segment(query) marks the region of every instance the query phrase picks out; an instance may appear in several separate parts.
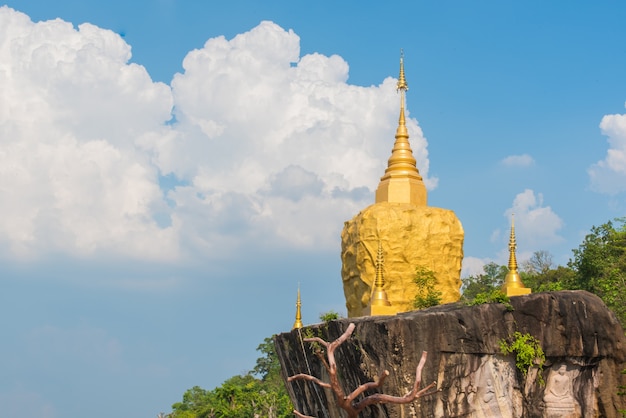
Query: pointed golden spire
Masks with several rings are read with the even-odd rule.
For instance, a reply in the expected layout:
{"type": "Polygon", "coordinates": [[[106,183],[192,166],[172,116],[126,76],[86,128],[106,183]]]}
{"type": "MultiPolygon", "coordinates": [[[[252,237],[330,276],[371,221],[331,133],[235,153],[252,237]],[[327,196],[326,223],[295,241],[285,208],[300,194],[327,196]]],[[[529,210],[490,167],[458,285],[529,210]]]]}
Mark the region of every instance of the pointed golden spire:
{"type": "Polygon", "coordinates": [[[515,234],[514,218],[514,214],[512,214],[511,221],[511,226],[509,244],[509,256],[508,267],[509,271],[513,272],[517,272],[516,249],[517,248],[515,234]]]}
{"type": "Polygon", "coordinates": [[[374,284],[374,289],[371,300],[371,306],[391,306],[386,293],[384,289],[384,284],[383,269],[384,265],[382,245],[379,240],[378,248],[376,264],[376,278],[374,284]]]}
{"type": "Polygon", "coordinates": [[[404,56],[401,52],[400,65],[400,72],[397,85],[397,90],[400,94],[400,115],[391,156],[388,161],[388,165],[376,191],[376,203],[385,202],[412,203],[418,205],[427,205],[427,195],[425,186],[417,168],[416,163],[409,141],[409,136],[405,118],[405,94],[408,89],[404,69],[404,56]]]}
{"type": "Polygon", "coordinates": [[[518,272],[518,267],[516,257],[516,248],[517,248],[515,235],[514,214],[512,214],[511,221],[511,227],[509,243],[509,256],[508,267],[509,271],[506,276],[502,288],[502,290],[509,296],[521,295],[530,293],[531,289],[525,287],[518,272]]]}
{"type": "Polygon", "coordinates": [[[301,312],[301,304],[300,287],[298,287],[297,297],[296,308],[296,312],[295,321],[293,327],[293,329],[298,329],[303,327],[301,312]]]}
{"type": "Polygon", "coordinates": [[[408,89],[408,85],[405,78],[404,65],[403,58],[404,60],[404,54],[402,49],[401,48],[400,67],[400,72],[397,85],[397,89],[398,91],[403,90],[405,93],[408,89]]]}

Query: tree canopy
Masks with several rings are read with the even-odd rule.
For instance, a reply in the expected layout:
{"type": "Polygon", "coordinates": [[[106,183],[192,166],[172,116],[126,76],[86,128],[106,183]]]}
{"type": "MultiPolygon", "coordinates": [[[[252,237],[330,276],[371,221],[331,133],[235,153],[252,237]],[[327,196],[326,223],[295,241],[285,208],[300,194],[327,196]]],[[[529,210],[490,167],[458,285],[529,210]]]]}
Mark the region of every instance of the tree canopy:
{"type": "Polygon", "coordinates": [[[182,401],[172,405],[173,412],[169,417],[174,418],[251,418],[255,417],[280,418],[293,417],[293,408],[280,375],[280,367],[274,346],[272,338],[266,338],[256,349],[263,354],[257,360],[253,370],[245,374],[234,376],[228,379],[220,386],[212,390],[207,390],[195,386],[184,393],[182,401]]]}
{"type": "MultiPolygon", "coordinates": [[[[573,250],[573,256],[566,266],[554,266],[551,253],[542,250],[536,251],[530,259],[522,264],[521,277],[523,282],[535,292],[542,291],[571,290],[585,290],[598,295],[615,314],[625,327],[626,323],[626,218],[620,218],[592,228],[579,247],[573,250]]],[[[492,262],[484,265],[484,273],[463,279],[463,300],[472,301],[478,294],[486,294],[500,287],[508,271],[507,267],[492,262]]]]}
{"type": "Polygon", "coordinates": [[[568,264],[576,273],[572,281],[572,288],[586,290],[598,295],[605,303],[619,318],[623,326],[626,326],[626,218],[617,218],[614,223],[610,221],[597,227],[592,227],[591,231],[584,239],[579,248],[573,250],[574,256],[568,264]]]}
{"type": "Polygon", "coordinates": [[[500,288],[508,271],[507,267],[499,265],[493,262],[491,262],[483,266],[484,273],[476,275],[463,279],[462,296],[465,301],[472,301],[479,294],[485,294],[490,293],[494,290],[500,288]]]}

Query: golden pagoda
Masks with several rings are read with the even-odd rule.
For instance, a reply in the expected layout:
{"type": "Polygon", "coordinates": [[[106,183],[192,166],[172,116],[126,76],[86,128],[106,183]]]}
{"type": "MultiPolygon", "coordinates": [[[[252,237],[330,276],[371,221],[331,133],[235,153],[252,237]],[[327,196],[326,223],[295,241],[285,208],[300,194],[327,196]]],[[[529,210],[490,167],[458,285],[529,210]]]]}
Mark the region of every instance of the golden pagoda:
{"type": "Polygon", "coordinates": [[[295,321],[293,326],[292,329],[298,329],[303,327],[301,311],[301,302],[300,289],[298,286],[296,309],[295,321]]]}
{"type": "Polygon", "coordinates": [[[417,205],[427,205],[427,192],[422,178],[417,168],[416,163],[409,141],[409,137],[405,117],[405,94],[408,89],[408,85],[405,78],[403,55],[400,60],[400,73],[397,85],[397,90],[400,94],[400,110],[399,123],[396,131],[395,140],[391,156],[388,161],[388,166],[377,188],[375,202],[387,202],[410,203],[417,205]]]}
{"type": "Polygon", "coordinates": [[[342,278],[348,317],[377,314],[384,309],[388,314],[412,310],[415,297],[419,290],[414,280],[418,268],[432,271],[437,281],[435,288],[442,293],[442,303],[459,301],[460,295],[460,277],[464,235],[461,223],[452,210],[427,206],[427,192],[411,149],[405,115],[405,95],[408,88],[404,68],[404,57],[401,56],[397,91],[400,95],[400,105],[399,120],[394,143],[386,169],[377,188],[374,203],[361,211],[344,225],[342,233],[342,278]],[[384,252],[386,277],[382,278],[382,263],[377,260],[384,252]],[[382,303],[383,291],[388,305],[382,303]]]}
{"type": "Polygon", "coordinates": [[[516,243],[514,223],[514,215],[512,215],[510,236],[509,243],[509,256],[508,267],[509,271],[506,276],[501,290],[508,296],[515,296],[529,294],[531,293],[531,289],[524,286],[518,271],[518,267],[516,259],[516,243]]]}
{"type": "Polygon", "coordinates": [[[384,266],[383,251],[381,243],[379,241],[376,264],[376,279],[374,285],[374,289],[368,306],[363,310],[363,316],[382,315],[394,315],[398,311],[391,306],[384,288],[384,284],[385,286],[383,271],[384,266]]]}

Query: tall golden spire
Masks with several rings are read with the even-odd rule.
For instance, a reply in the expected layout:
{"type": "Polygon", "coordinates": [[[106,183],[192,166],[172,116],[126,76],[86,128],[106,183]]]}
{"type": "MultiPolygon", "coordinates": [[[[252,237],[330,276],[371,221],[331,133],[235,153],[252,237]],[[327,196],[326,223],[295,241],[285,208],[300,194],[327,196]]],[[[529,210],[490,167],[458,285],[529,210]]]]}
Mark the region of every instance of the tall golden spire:
{"type": "Polygon", "coordinates": [[[509,256],[508,267],[509,271],[506,276],[502,287],[503,291],[509,296],[521,295],[530,293],[531,289],[525,287],[518,272],[518,267],[516,257],[516,248],[517,248],[515,235],[514,218],[514,214],[512,214],[511,223],[511,227],[509,243],[509,256]]]}
{"type": "Polygon", "coordinates": [[[377,255],[376,266],[376,277],[374,283],[374,289],[371,301],[371,306],[391,306],[391,304],[388,300],[387,295],[384,289],[384,284],[383,269],[384,265],[382,245],[379,240],[377,255]]]}
{"type": "Polygon", "coordinates": [[[398,311],[397,307],[392,306],[384,289],[385,283],[383,273],[384,262],[382,244],[379,240],[376,262],[375,264],[376,272],[376,277],[373,284],[372,293],[368,305],[362,310],[362,316],[381,315],[395,315],[398,311]]]}
{"type": "Polygon", "coordinates": [[[418,205],[427,205],[427,192],[421,176],[418,171],[409,141],[409,137],[405,117],[405,94],[408,89],[404,69],[404,56],[401,52],[400,63],[400,72],[397,85],[397,90],[400,94],[400,115],[391,156],[388,161],[388,165],[376,191],[376,203],[383,202],[410,203],[418,205]]]}
{"type": "Polygon", "coordinates": [[[293,327],[293,329],[298,329],[303,327],[301,312],[301,302],[300,291],[300,287],[298,287],[297,297],[296,308],[296,312],[295,321],[293,327]]]}
{"type": "Polygon", "coordinates": [[[514,214],[512,214],[511,223],[510,237],[509,242],[509,255],[508,268],[510,272],[515,272],[517,275],[517,271],[516,250],[517,247],[516,242],[515,233],[514,218],[514,214]]]}

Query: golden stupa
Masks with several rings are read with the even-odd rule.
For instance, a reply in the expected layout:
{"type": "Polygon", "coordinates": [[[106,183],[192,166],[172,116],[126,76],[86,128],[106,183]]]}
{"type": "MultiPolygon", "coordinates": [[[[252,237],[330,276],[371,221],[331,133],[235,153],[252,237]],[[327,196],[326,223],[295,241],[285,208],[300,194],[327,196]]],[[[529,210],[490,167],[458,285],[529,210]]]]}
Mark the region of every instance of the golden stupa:
{"type": "Polygon", "coordinates": [[[531,289],[524,286],[518,271],[518,267],[516,259],[516,248],[517,248],[515,235],[514,218],[512,215],[511,223],[511,227],[509,243],[509,256],[508,267],[509,271],[505,277],[502,287],[502,291],[508,296],[515,296],[529,294],[531,293],[531,289]]]}
{"type": "Polygon", "coordinates": [[[414,309],[413,302],[419,290],[413,280],[418,267],[433,271],[437,281],[436,289],[442,293],[442,303],[459,301],[461,284],[460,277],[464,234],[462,226],[455,214],[450,210],[427,206],[427,192],[411,149],[405,117],[405,94],[408,89],[404,71],[404,59],[400,58],[400,72],[397,89],[400,94],[400,115],[393,148],[384,174],[376,191],[375,203],[366,208],[345,224],[342,233],[342,277],[348,317],[383,314],[393,314],[414,309]],[[378,302],[382,290],[389,305],[378,302]],[[378,254],[385,253],[385,264],[377,260],[378,254]]]}
{"type": "Polygon", "coordinates": [[[384,291],[385,283],[383,271],[384,267],[384,262],[382,245],[379,241],[376,263],[376,277],[374,283],[374,289],[369,304],[363,309],[363,315],[369,316],[372,315],[391,315],[397,312],[391,305],[389,301],[385,289],[384,291]]]}
{"type": "Polygon", "coordinates": [[[299,329],[303,327],[302,317],[301,312],[301,302],[300,289],[298,286],[297,296],[295,321],[293,326],[292,329],[299,329]]]}

